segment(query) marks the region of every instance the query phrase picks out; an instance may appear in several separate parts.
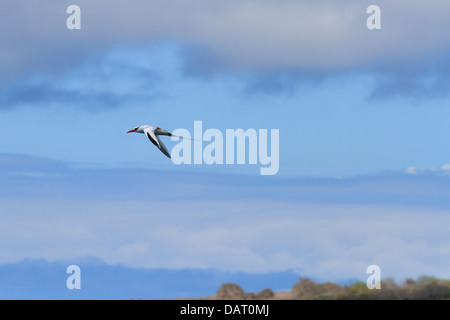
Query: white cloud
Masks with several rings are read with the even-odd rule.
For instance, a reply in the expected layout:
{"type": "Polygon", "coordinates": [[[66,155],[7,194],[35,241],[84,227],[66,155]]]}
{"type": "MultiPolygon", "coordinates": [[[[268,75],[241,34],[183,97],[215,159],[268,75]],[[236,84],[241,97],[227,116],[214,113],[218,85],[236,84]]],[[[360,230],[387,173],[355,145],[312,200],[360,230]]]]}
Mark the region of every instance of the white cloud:
{"type": "Polygon", "coordinates": [[[433,167],[429,168],[411,166],[409,167],[404,171],[408,174],[415,175],[420,174],[433,173],[444,174],[448,174],[450,171],[450,164],[444,164],[441,168],[437,168],[433,167]]]}
{"type": "Polygon", "coordinates": [[[406,171],[407,174],[411,174],[414,175],[424,171],[425,169],[422,167],[417,167],[411,166],[407,168],[406,171]]]}
{"type": "Polygon", "coordinates": [[[447,268],[450,258],[442,239],[446,239],[449,217],[446,211],[426,212],[416,209],[381,206],[356,206],[304,205],[297,203],[290,203],[280,207],[277,203],[267,203],[235,200],[212,212],[209,208],[215,206],[215,200],[209,203],[192,201],[181,203],[157,202],[88,202],[81,204],[54,201],[26,203],[3,202],[3,206],[9,214],[1,216],[0,241],[9,244],[2,249],[1,263],[18,261],[24,258],[45,258],[51,261],[68,259],[72,261],[84,256],[95,256],[110,264],[122,264],[133,267],[160,268],[210,268],[223,271],[273,272],[291,269],[308,276],[335,281],[350,278],[364,278],[366,266],[377,263],[382,268],[383,276],[392,276],[400,280],[407,276],[416,277],[425,274],[442,277],[449,275],[447,268]]]}

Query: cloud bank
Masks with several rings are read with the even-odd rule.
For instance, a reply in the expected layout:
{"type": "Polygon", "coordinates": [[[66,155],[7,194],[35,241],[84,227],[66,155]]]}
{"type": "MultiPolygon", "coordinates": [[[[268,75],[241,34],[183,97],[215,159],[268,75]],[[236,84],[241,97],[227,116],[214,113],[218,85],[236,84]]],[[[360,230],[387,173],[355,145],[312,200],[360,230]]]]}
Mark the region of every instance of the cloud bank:
{"type": "MultiPolygon", "coordinates": [[[[130,267],[178,269],[192,268],[211,269],[223,272],[240,272],[259,273],[291,271],[323,280],[364,279],[367,266],[376,263],[382,268],[383,276],[392,276],[399,279],[427,274],[439,277],[449,277],[448,268],[450,253],[447,239],[449,183],[447,175],[433,176],[408,174],[338,179],[265,179],[261,177],[208,175],[142,170],[111,170],[58,168],[49,176],[45,165],[36,164],[14,174],[0,174],[2,212],[0,216],[0,241],[8,245],[2,246],[1,263],[12,263],[26,258],[76,261],[87,256],[96,257],[110,264],[122,264],[130,267]]],[[[2,154],[5,164],[10,156],[2,154]]]]}
{"type": "Polygon", "coordinates": [[[373,2],[365,1],[282,1],[215,1],[197,0],[187,3],[181,0],[161,1],[134,1],[132,5],[121,1],[78,1],[82,14],[82,30],[70,31],[65,26],[67,1],[56,2],[47,0],[32,5],[23,0],[3,3],[1,9],[6,14],[0,25],[0,36],[3,40],[0,64],[0,72],[3,80],[38,72],[61,72],[95,54],[123,44],[145,46],[163,41],[175,41],[181,45],[187,74],[194,75],[228,74],[253,75],[277,80],[271,90],[277,92],[288,89],[303,79],[320,79],[335,75],[362,73],[376,76],[378,82],[372,96],[381,98],[399,95],[413,95],[426,98],[446,95],[450,84],[448,58],[450,42],[446,32],[450,27],[448,19],[450,9],[445,0],[437,0],[425,6],[421,0],[377,1],[382,11],[382,30],[371,31],[366,28],[367,8],[373,2]],[[280,77],[289,79],[286,84],[279,82],[280,77]]]}

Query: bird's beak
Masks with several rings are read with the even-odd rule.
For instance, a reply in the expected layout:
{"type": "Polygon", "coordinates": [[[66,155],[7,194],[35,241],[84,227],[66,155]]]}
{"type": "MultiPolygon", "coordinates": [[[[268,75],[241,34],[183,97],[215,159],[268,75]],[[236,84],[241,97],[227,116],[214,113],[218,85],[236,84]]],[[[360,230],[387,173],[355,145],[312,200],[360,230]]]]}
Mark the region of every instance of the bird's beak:
{"type": "Polygon", "coordinates": [[[133,129],[127,132],[128,133],[135,132],[135,129],[133,129]]]}

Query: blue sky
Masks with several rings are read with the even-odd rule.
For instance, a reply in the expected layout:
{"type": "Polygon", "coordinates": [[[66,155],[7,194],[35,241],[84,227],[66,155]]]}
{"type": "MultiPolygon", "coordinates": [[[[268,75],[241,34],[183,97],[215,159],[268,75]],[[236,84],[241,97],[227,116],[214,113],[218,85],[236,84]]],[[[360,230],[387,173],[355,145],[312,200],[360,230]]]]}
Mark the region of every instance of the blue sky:
{"type": "MultiPolygon", "coordinates": [[[[1,122],[3,134],[11,137],[2,145],[6,153],[29,154],[86,165],[144,167],[161,166],[168,170],[175,166],[164,158],[152,157],[154,151],[144,138],[123,134],[137,125],[154,124],[172,131],[182,127],[193,133],[194,120],[202,120],[204,128],[233,129],[237,128],[280,129],[280,175],[340,176],[378,172],[386,170],[405,170],[411,166],[440,168],[445,164],[450,152],[441,146],[440,141],[446,132],[447,98],[436,97],[431,99],[407,97],[393,98],[371,98],[375,81],[372,76],[356,75],[352,77],[342,75],[315,83],[301,83],[296,91],[275,93],[251,89],[245,78],[218,75],[212,79],[190,78],[182,73],[183,63],[178,47],[172,44],[162,44],[147,48],[114,48],[103,56],[73,67],[62,75],[34,75],[4,86],[2,90],[4,101],[1,122]],[[129,71],[125,72],[128,61],[133,61],[129,71]]],[[[254,165],[230,169],[239,172],[258,172],[254,165]]],[[[222,172],[231,168],[218,167],[201,169],[222,172]]]]}
{"type": "MultiPolygon", "coordinates": [[[[449,278],[450,246],[445,227],[449,209],[448,196],[450,153],[445,137],[449,134],[450,41],[447,35],[450,5],[444,0],[435,0],[425,8],[420,1],[377,1],[382,13],[382,29],[369,31],[366,27],[368,1],[277,1],[179,1],[95,1],[76,1],[81,9],[81,30],[66,29],[66,8],[73,2],[40,0],[31,4],[25,1],[2,2],[0,73],[0,218],[3,231],[0,264],[16,263],[25,259],[56,261],[94,257],[109,265],[120,264],[130,268],[211,269],[219,272],[268,273],[290,271],[328,281],[363,278],[368,264],[379,264],[386,275],[400,278],[425,274],[449,278]],[[172,130],[183,128],[193,132],[194,121],[203,121],[203,129],[280,129],[280,168],[276,176],[259,176],[260,165],[174,165],[143,136],[125,132],[144,123],[172,130]]],[[[164,142],[170,149],[177,143],[164,138],[164,142]]]]}

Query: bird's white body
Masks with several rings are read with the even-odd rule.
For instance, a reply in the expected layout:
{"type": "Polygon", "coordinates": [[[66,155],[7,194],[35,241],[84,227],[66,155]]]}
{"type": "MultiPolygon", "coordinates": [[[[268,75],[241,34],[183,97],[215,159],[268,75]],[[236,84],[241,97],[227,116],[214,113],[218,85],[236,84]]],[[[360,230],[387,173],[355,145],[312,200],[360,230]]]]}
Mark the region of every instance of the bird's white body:
{"type": "Polygon", "coordinates": [[[145,125],[134,128],[126,133],[135,132],[145,134],[154,145],[159,148],[161,152],[167,156],[169,158],[171,158],[170,154],[167,149],[163,142],[160,140],[159,136],[162,135],[173,136],[173,134],[164,129],[154,126],[148,125],[145,125]]]}

